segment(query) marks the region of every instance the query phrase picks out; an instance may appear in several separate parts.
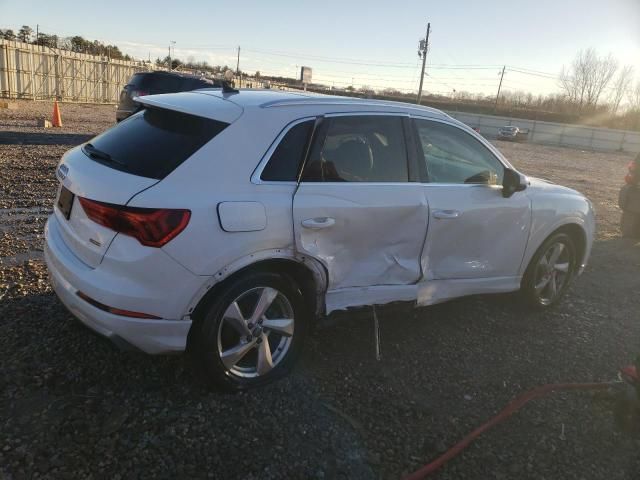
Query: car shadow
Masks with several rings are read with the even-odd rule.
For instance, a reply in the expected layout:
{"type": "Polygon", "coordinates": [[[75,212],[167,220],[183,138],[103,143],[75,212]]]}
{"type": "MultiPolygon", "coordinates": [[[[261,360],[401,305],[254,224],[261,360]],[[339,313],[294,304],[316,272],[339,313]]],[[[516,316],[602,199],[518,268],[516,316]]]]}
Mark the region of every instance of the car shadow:
{"type": "Polygon", "coordinates": [[[96,135],[91,134],[56,133],[42,132],[31,132],[9,131],[0,131],[0,145],[78,145],[87,141],[96,135]]]}

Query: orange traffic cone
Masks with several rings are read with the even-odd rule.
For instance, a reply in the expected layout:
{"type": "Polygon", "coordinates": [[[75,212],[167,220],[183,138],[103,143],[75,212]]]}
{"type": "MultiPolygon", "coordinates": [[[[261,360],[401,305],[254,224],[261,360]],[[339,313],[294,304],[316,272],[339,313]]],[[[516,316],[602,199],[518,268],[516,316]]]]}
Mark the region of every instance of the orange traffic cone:
{"type": "Polygon", "coordinates": [[[53,115],[52,124],[55,127],[62,127],[62,124],[60,112],[58,105],[57,98],[54,103],[53,115]]]}

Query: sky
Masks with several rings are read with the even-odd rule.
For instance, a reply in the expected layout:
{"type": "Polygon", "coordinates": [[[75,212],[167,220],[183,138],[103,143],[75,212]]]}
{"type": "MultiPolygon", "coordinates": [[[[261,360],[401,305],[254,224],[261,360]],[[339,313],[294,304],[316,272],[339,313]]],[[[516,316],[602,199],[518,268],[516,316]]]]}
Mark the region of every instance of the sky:
{"type": "Polygon", "coordinates": [[[640,82],[640,0],[540,0],[518,1],[495,0],[347,1],[326,0],[313,2],[266,0],[259,1],[149,0],[96,2],[0,0],[0,28],[19,29],[24,23],[43,32],[63,36],[77,35],[118,45],[122,51],[141,59],[167,56],[169,42],[175,41],[174,56],[183,59],[206,60],[211,64],[226,64],[235,68],[238,45],[240,49],[240,69],[246,72],[293,76],[303,64],[313,69],[313,81],[340,87],[367,85],[375,89],[394,88],[404,91],[415,91],[419,82],[421,61],[417,54],[419,38],[424,38],[427,22],[432,23],[424,89],[428,92],[450,94],[453,90],[496,94],[503,64],[507,66],[503,91],[525,90],[539,95],[559,91],[557,76],[564,65],[569,65],[579,50],[594,46],[600,54],[613,54],[622,65],[635,65],[636,79],[640,82]]]}

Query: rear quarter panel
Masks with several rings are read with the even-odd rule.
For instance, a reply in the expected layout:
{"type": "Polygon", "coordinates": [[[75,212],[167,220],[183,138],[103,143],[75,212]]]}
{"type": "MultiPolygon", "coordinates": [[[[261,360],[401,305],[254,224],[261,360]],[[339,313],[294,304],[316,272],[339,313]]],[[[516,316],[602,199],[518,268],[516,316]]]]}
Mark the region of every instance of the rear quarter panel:
{"type": "Polygon", "coordinates": [[[292,197],[296,187],[294,182],[288,183],[255,184],[250,181],[252,173],[269,147],[286,123],[271,115],[266,119],[259,115],[245,115],[228,127],[156,186],[141,193],[130,202],[130,206],[158,208],[188,208],[193,213],[186,230],[162,248],[172,257],[194,273],[201,275],[214,275],[240,258],[266,250],[293,249],[292,206],[292,197]],[[264,228],[253,231],[225,231],[220,222],[218,207],[222,202],[256,202],[263,205],[266,218],[264,228]]]}

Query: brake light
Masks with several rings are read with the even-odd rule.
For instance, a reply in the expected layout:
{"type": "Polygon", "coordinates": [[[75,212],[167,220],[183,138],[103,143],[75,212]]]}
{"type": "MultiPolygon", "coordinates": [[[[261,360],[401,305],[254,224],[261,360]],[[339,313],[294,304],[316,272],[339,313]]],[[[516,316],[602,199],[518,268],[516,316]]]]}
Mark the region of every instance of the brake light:
{"type": "Polygon", "coordinates": [[[131,96],[132,98],[137,96],[139,97],[148,95],[148,92],[146,91],[138,90],[134,90],[131,92],[131,96]]]}
{"type": "Polygon", "coordinates": [[[97,301],[80,291],[76,291],[77,296],[81,298],[88,303],[99,309],[115,315],[144,319],[161,319],[161,317],[140,312],[130,311],[107,306],[97,301]]]}
{"type": "Polygon", "coordinates": [[[136,238],[143,245],[158,248],[168,243],[187,227],[190,218],[191,210],[179,209],[161,209],[129,207],[100,202],[79,197],[79,201],[88,217],[95,222],[122,234],[136,238]]]}

